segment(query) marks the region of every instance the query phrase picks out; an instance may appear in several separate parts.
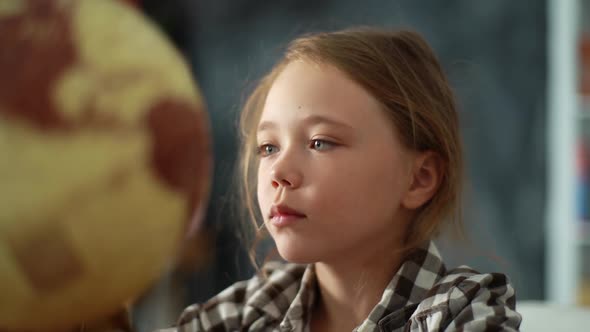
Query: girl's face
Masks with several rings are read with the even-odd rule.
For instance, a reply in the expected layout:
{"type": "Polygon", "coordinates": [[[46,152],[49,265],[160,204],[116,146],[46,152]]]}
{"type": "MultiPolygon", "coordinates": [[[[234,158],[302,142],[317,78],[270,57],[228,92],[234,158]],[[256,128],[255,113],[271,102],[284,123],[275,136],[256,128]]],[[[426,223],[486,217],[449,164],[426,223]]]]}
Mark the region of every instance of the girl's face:
{"type": "Polygon", "coordinates": [[[334,67],[301,61],[289,63],[275,81],[268,95],[257,131],[259,158],[257,194],[262,215],[282,257],[288,261],[302,263],[325,262],[353,255],[369,255],[400,246],[406,227],[407,212],[402,201],[410,186],[413,153],[401,144],[390,121],[372,96],[334,67]]]}

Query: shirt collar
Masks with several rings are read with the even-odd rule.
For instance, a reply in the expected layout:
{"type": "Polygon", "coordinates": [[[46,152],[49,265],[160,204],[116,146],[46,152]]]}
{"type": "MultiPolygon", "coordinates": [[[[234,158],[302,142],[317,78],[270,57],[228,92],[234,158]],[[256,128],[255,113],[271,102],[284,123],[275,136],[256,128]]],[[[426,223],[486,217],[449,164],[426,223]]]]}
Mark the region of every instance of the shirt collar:
{"type": "Polygon", "coordinates": [[[309,312],[315,296],[315,282],[316,284],[315,272],[312,265],[289,264],[283,265],[272,263],[265,266],[265,270],[268,276],[262,287],[255,291],[246,304],[246,308],[252,308],[260,311],[268,317],[274,320],[278,320],[284,317],[301,318],[309,312]]]}
{"type": "MultiPolygon", "coordinates": [[[[316,277],[313,265],[286,264],[285,268],[272,271],[267,281],[262,288],[255,292],[246,305],[260,310],[272,319],[278,320],[282,318],[281,328],[291,330],[303,330],[294,326],[307,323],[316,295],[316,277]]],[[[434,242],[430,242],[409,253],[399,269],[387,286],[379,302],[373,309],[366,320],[355,331],[372,331],[377,330],[377,325],[380,319],[389,314],[410,305],[420,303],[426,296],[428,292],[446,272],[441,256],[434,242]]]]}
{"type": "Polygon", "coordinates": [[[440,254],[434,242],[431,241],[423,246],[413,250],[406,257],[398,271],[391,280],[385,290],[380,301],[373,309],[367,319],[355,330],[362,331],[376,331],[379,320],[389,314],[405,307],[419,303],[426,298],[427,294],[435,285],[444,274],[445,276],[446,270],[440,254]]]}

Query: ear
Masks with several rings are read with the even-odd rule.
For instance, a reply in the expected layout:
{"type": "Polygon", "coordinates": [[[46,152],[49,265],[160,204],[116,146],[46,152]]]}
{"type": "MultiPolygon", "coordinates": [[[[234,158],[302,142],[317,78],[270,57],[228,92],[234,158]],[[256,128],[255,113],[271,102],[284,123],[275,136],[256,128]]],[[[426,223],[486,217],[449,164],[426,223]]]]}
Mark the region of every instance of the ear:
{"type": "Polygon", "coordinates": [[[417,154],[414,161],[413,168],[411,171],[411,182],[409,188],[401,202],[403,207],[413,210],[419,208],[430,200],[438,190],[442,177],[442,160],[437,153],[430,151],[426,151],[417,154]]]}

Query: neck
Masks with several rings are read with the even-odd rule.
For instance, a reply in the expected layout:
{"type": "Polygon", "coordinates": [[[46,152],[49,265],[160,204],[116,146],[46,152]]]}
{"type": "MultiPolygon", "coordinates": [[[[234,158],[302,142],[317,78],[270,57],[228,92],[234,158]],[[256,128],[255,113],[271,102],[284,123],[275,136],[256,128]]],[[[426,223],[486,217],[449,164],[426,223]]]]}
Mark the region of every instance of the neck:
{"type": "Polygon", "coordinates": [[[401,265],[402,255],[394,253],[390,250],[380,250],[364,256],[359,255],[355,256],[347,255],[345,259],[316,263],[315,266],[318,283],[319,295],[313,315],[312,326],[312,331],[350,331],[363,322],[380,300],[385,289],[401,265]]]}

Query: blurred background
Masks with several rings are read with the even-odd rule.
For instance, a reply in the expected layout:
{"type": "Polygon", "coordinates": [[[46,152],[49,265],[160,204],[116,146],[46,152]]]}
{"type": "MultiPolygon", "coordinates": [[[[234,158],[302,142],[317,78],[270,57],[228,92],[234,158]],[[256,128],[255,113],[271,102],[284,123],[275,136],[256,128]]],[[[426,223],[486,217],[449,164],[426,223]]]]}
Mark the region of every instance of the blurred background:
{"type": "Polygon", "coordinates": [[[200,1],[196,0],[134,1],[173,41],[189,62],[205,97],[212,123],[215,158],[214,185],[203,234],[194,246],[201,255],[187,256],[178,270],[164,277],[134,308],[134,319],[139,330],[146,331],[173,324],[183,307],[191,303],[202,302],[239,279],[250,278],[252,271],[244,244],[237,235],[240,222],[233,212],[232,197],[237,188],[234,182],[234,166],[237,156],[237,115],[247,94],[256,82],[277,60],[287,42],[302,33],[364,25],[412,29],[422,33],[437,52],[457,94],[465,149],[467,182],[464,200],[464,220],[469,241],[461,242],[445,236],[439,242],[448,265],[467,264],[483,272],[500,271],[507,273],[515,284],[518,300],[546,300],[564,304],[589,304],[590,252],[590,149],[590,0],[551,1],[383,0],[352,1],[348,0],[285,0],[281,1],[237,0],[200,1]]]}

